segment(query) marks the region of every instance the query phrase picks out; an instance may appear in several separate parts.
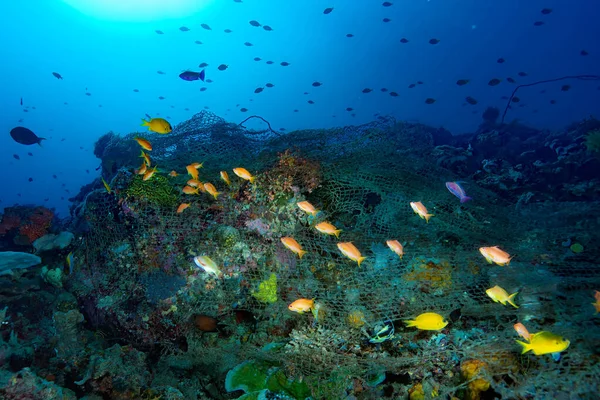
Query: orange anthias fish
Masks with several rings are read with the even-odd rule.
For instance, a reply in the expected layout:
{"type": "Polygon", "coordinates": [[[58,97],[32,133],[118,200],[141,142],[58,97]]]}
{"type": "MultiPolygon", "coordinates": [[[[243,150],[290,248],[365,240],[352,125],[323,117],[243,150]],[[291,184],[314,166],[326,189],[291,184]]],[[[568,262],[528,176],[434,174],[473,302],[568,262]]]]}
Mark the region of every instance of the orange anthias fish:
{"type": "Polygon", "coordinates": [[[172,170],[169,174],[170,177],[177,177],[179,175],[176,171],[172,170]]]}
{"type": "Polygon", "coordinates": [[[194,180],[198,180],[198,170],[192,165],[189,165],[185,167],[187,172],[194,180]]]}
{"type": "Polygon", "coordinates": [[[314,307],[314,299],[307,299],[303,298],[295,301],[291,303],[288,307],[289,310],[297,313],[302,314],[305,312],[312,310],[314,307]]]}
{"type": "Polygon", "coordinates": [[[319,212],[315,208],[310,202],[306,201],[300,201],[302,202],[298,202],[297,205],[299,208],[307,213],[312,215],[314,216],[319,212]]]}
{"type": "Polygon", "coordinates": [[[514,326],[513,326],[516,332],[523,338],[528,341],[530,340],[532,335],[531,335],[523,324],[519,322],[519,323],[514,324],[514,326]]]}
{"type": "Polygon", "coordinates": [[[591,303],[595,308],[596,309],[596,313],[600,313],[600,293],[599,291],[595,291],[595,303],[591,303]]]}
{"type": "Polygon", "coordinates": [[[404,254],[404,252],[402,244],[397,240],[387,240],[386,243],[391,250],[395,253],[402,259],[404,254]]]}
{"type": "Polygon", "coordinates": [[[233,171],[237,176],[245,180],[247,180],[251,183],[253,183],[255,179],[255,177],[251,175],[249,171],[248,171],[244,168],[234,168],[233,171]]]}
{"type": "Polygon", "coordinates": [[[486,259],[490,264],[495,263],[501,266],[508,265],[512,258],[508,253],[502,250],[497,246],[491,247],[481,247],[479,250],[480,252],[486,259]]]}
{"type": "Polygon", "coordinates": [[[419,215],[422,219],[424,219],[428,222],[431,217],[435,215],[433,214],[429,214],[425,206],[420,202],[411,202],[410,205],[414,212],[419,215]]]}
{"type": "Polygon", "coordinates": [[[157,171],[157,167],[155,165],[155,167],[149,170],[145,173],[143,177],[143,181],[146,181],[152,178],[153,176],[157,171]]]}
{"type": "Polygon", "coordinates": [[[195,163],[191,163],[190,166],[195,167],[193,168],[197,169],[203,168],[203,163],[193,162],[195,163]]]}
{"type": "Polygon", "coordinates": [[[301,245],[294,239],[290,237],[283,237],[282,236],[281,241],[284,245],[287,248],[298,255],[300,259],[301,259],[306,252],[307,251],[304,251],[301,245]]]}
{"type": "Polygon", "coordinates": [[[341,231],[341,229],[337,229],[335,226],[328,222],[324,221],[316,225],[315,227],[319,232],[324,233],[330,235],[334,235],[338,238],[341,231]]]}
{"type": "Polygon", "coordinates": [[[143,162],[140,168],[136,171],[138,175],[144,175],[147,171],[147,166],[145,162],[143,162]]]}
{"type": "Polygon", "coordinates": [[[232,184],[231,183],[230,179],[226,171],[220,171],[220,175],[222,180],[228,185],[232,184]]]}
{"type": "Polygon", "coordinates": [[[177,213],[179,214],[183,212],[183,211],[189,207],[190,207],[191,203],[181,203],[177,209],[177,213]]]}
{"type": "Polygon", "coordinates": [[[338,248],[344,255],[352,260],[357,262],[359,266],[367,257],[363,257],[358,249],[350,242],[345,242],[339,243],[337,245],[338,248]]]}
{"type": "Polygon", "coordinates": [[[191,179],[187,181],[187,185],[190,186],[197,188],[203,184],[199,181],[194,179],[191,179]]]}
{"type": "Polygon", "coordinates": [[[140,157],[144,159],[145,164],[149,167],[151,165],[151,161],[148,155],[142,150],[141,153],[140,157]]]}
{"type": "Polygon", "coordinates": [[[152,147],[151,143],[147,140],[139,137],[135,137],[134,139],[143,149],[148,151],[152,151],[152,147]]]}
{"type": "Polygon", "coordinates": [[[221,192],[218,192],[214,185],[210,183],[204,183],[204,187],[207,192],[215,198],[213,199],[217,199],[217,198],[220,193],[221,192]]]}
{"type": "Polygon", "coordinates": [[[198,194],[198,189],[190,186],[185,186],[182,190],[183,193],[186,194],[198,194]]]}

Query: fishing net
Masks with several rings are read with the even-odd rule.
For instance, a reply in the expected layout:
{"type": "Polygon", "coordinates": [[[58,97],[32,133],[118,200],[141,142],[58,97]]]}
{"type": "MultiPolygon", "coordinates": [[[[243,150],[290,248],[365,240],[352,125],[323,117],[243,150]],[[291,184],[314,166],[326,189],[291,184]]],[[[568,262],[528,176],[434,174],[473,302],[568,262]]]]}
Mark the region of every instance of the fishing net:
{"type": "Polygon", "coordinates": [[[506,201],[501,195],[464,183],[472,202],[462,204],[446,190],[444,182],[460,179],[443,166],[454,156],[439,152],[434,129],[384,118],[361,126],[297,131],[281,135],[271,130],[251,131],[204,111],[176,127],[170,135],[142,134],[152,143],[151,160],[160,170],[147,182],[133,171],[142,163],[134,135],[106,135],[96,145],[96,155],[102,159],[104,177],[111,177],[112,194],[100,188],[89,193],[73,212],[87,232],[76,255],[82,260],[80,296],[95,299],[94,321],[142,347],[161,346],[164,357],[192,357],[225,370],[248,358],[280,364],[289,379],[305,379],[316,398],[341,398],[343,391],[360,381],[365,388],[381,374],[407,378],[406,390],[423,391],[425,395],[467,392],[476,399],[478,376],[494,388],[542,398],[565,390],[586,399],[597,389],[599,328],[594,320],[593,290],[600,288],[600,270],[596,265],[600,207],[593,203],[517,203],[506,201]],[[521,355],[513,325],[520,320],[533,332],[547,330],[568,338],[572,344],[559,363],[546,356],[521,355]],[[221,193],[216,201],[209,194],[187,195],[180,193],[188,178],[185,167],[193,162],[203,162],[199,180],[213,183],[221,193]],[[443,332],[426,332],[404,327],[403,321],[425,312],[438,312],[451,322],[443,332]],[[189,320],[199,314],[217,317],[229,333],[225,338],[211,340],[198,336],[189,320]],[[515,257],[509,266],[489,265],[479,252],[479,247],[498,245],[515,257]],[[518,309],[492,302],[484,291],[498,284],[510,293],[517,292],[518,309]],[[196,268],[192,260],[195,255],[209,255],[220,267],[224,275],[219,279],[196,268]],[[360,266],[342,255],[335,244],[351,240],[367,259],[360,266]],[[297,314],[288,310],[287,305],[299,298],[316,298],[318,313],[297,314]],[[339,240],[316,231],[315,223],[327,220],[343,231],[339,240]],[[283,246],[280,237],[293,236],[308,253],[301,259],[283,246]],[[410,206],[411,201],[421,201],[434,216],[428,223],[414,214],[410,206]],[[321,212],[315,217],[305,214],[295,203],[308,199],[321,212]],[[231,170],[242,166],[257,177],[254,185],[240,179],[231,170]],[[405,253],[401,259],[385,245],[390,238],[404,243],[405,253]],[[386,325],[395,327],[395,335],[376,344],[372,340],[386,325]],[[219,171],[229,172],[231,186],[219,179],[219,171]],[[182,214],[175,211],[181,203],[192,203],[182,214]],[[244,327],[244,316],[250,314],[252,329],[244,327]],[[583,252],[572,245],[583,244],[583,252]]]}

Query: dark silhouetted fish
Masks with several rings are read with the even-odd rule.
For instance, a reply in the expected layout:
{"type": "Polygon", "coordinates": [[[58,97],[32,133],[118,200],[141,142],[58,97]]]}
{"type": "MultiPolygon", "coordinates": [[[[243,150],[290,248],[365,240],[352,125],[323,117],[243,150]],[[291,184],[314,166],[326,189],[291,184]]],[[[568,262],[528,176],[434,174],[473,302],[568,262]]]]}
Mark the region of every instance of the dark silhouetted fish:
{"type": "Polygon", "coordinates": [[[411,89],[409,88],[413,88],[417,85],[413,83],[409,85],[408,88],[411,89]]]}
{"type": "Polygon", "coordinates": [[[503,58],[498,58],[497,61],[497,63],[501,64],[505,62],[505,59],[503,58]]]}
{"type": "Polygon", "coordinates": [[[204,24],[199,25],[203,28],[207,30],[212,30],[212,28],[207,24],[206,24],[202,23],[204,24]]]}
{"type": "Polygon", "coordinates": [[[432,104],[436,102],[436,100],[432,98],[427,98],[425,101],[426,104],[432,104]]]}
{"type": "Polygon", "coordinates": [[[257,87],[254,91],[254,93],[258,94],[259,93],[260,93],[265,89],[260,87],[258,89],[257,87]]]}
{"type": "Polygon", "coordinates": [[[391,91],[393,92],[388,93],[391,94],[389,95],[393,97],[397,97],[399,96],[398,93],[391,91]]]}
{"type": "Polygon", "coordinates": [[[249,23],[251,26],[257,27],[260,27],[261,25],[258,21],[253,20],[249,21],[249,23]]]}
{"type": "Polygon", "coordinates": [[[350,112],[354,110],[352,109],[354,108],[348,107],[347,106],[346,111],[350,112]]]}
{"type": "Polygon", "coordinates": [[[137,92],[136,93],[140,91],[137,89],[133,89],[133,92],[137,92]]]}
{"type": "Polygon", "coordinates": [[[513,96],[511,100],[511,102],[516,103],[520,102],[520,98],[516,96],[513,96]]]}
{"type": "Polygon", "coordinates": [[[33,182],[33,178],[30,177],[28,180],[29,182],[33,182]]]}
{"type": "Polygon", "coordinates": [[[437,44],[441,41],[440,40],[436,38],[433,38],[429,40],[429,43],[433,45],[437,44]]]}
{"type": "Polygon", "coordinates": [[[270,61],[266,61],[266,65],[267,64],[269,65],[274,64],[274,62],[269,60],[270,61]]]}
{"type": "Polygon", "coordinates": [[[511,83],[515,83],[516,82],[513,78],[509,77],[506,78],[507,82],[511,83]]]}
{"type": "Polygon", "coordinates": [[[26,153],[30,156],[32,156],[34,155],[30,152],[26,153]]]}
{"type": "Polygon", "coordinates": [[[246,108],[240,108],[240,111],[242,112],[246,112],[249,110],[246,108]]]}
{"type": "Polygon", "coordinates": [[[381,88],[380,91],[385,93],[386,92],[389,90],[386,88],[381,88]]]}
{"type": "Polygon", "coordinates": [[[222,64],[218,66],[218,70],[223,71],[227,69],[228,67],[228,65],[222,64]]]}
{"type": "Polygon", "coordinates": [[[261,58],[260,57],[256,57],[252,60],[257,61],[261,61],[261,58]]]}
{"type": "Polygon", "coordinates": [[[552,11],[553,10],[549,8],[545,8],[541,10],[541,13],[545,15],[550,14],[552,11]]]}
{"type": "Polygon", "coordinates": [[[205,79],[205,70],[203,70],[199,72],[189,71],[185,71],[183,72],[178,76],[182,79],[186,81],[194,81],[199,80],[204,81],[205,79]]]}
{"type": "Polygon", "coordinates": [[[333,8],[326,8],[325,10],[324,8],[323,14],[330,14],[333,10],[333,8]]]}
{"type": "Polygon", "coordinates": [[[362,93],[366,93],[364,94],[372,92],[372,89],[370,88],[364,88],[362,91],[362,93]]]}
{"type": "Polygon", "coordinates": [[[285,62],[281,62],[280,65],[283,66],[289,66],[290,64],[290,63],[283,61],[285,62]]]}
{"type": "Polygon", "coordinates": [[[550,104],[556,104],[556,100],[550,100],[550,104]]]}
{"type": "Polygon", "coordinates": [[[314,87],[318,87],[322,85],[322,83],[316,81],[312,83],[313,88],[314,87]]]}
{"type": "Polygon", "coordinates": [[[346,37],[350,38],[354,37],[354,35],[350,33],[349,33],[345,35],[347,36],[346,37]]]}
{"type": "Polygon", "coordinates": [[[15,160],[20,160],[20,159],[19,155],[15,154],[13,154],[13,158],[17,159],[15,160]]]}
{"type": "Polygon", "coordinates": [[[570,89],[570,85],[564,85],[561,87],[561,91],[568,91],[570,89]]]}
{"type": "Polygon", "coordinates": [[[389,7],[393,5],[393,3],[386,1],[382,3],[382,6],[387,7],[389,7]]]}
{"type": "Polygon", "coordinates": [[[409,40],[405,38],[401,38],[400,41],[402,43],[408,43],[409,41],[409,40]]]}
{"type": "Polygon", "coordinates": [[[253,44],[249,42],[245,42],[244,45],[249,47],[253,46],[253,44]]]}
{"type": "Polygon", "coordinates": [[[182,26],[179,29],[180,31],[185,32],[190,31],[190,29],[188,27],[182,26]]]}
{"type": "Polygon", "coordinates": [[[198,40],[197,40],[193,43],[200,45],[204,44],[202,43],[204,42],[202,42],[198,40]]]}
{"type": "Polygon", "coordinates": [[[163,75],[166,73],[162,71],[157,71],[158,74],[163,75]]]}
{"type": "Polygon", "coordinates": [[[160,30],[155,30],[156,33],[161,35],[165,33],[164,32],[160,30]]]}
{"type": "Polygon", "coordinates": [[[41,141],[47,139],[39,137],[29,129],[22,127],[14,127],[10,132],[11,137],[18,143],[25,145],[29,145],[38,144],[41,146],[41,141]]]}
{"type": "Polygon", "coordinates": [[[205,87],[201,87],[200,90],[202,92],[206,91],[208,89],[205,87]]]}
{"type": "Polygon", "coordinates": [[[23,103],[23,99],[21,96],[20,100],[20,104],[22,107],[23,103]]]}
{"type": "Polygon", "coordinates": [[[478,103],[477,100],[470,96],[467,96],[465,99],[466,102],[472,105],[474,105],[478,103]]]}
{"type": "Polygon", "coordinates": [[[535,26],[540,26],[544,25],[544,22],[542,21],[536,21],[532,24],[535,26]]]}
{"type": "Polygon", "coordinates": [[[524,77],[528,75],[527,73],[523,72],[518,72],[518,75],[522,77],[524,77]]]}
{"type": "Polygon", "coordinates": [[[204,68],[208,66],[209,64],[205,62],[204,62],[200,64],[199,63],[199,68],[204,68]]]}
{"type": "Polygon", "coordinates": [[[385,23],[389,22],[392,20],[388,18],[383,18],[382,22],[383,21],[385,23]]]}
{"type": "Polygon", "coordinates": [[[273,28],[269,27],[271,26],[265,25],[264,24],[263,29],[266,31],[273,31],[273,28]]]}
{"type": "Polygon", "coordinates": [[[501,81],[499,79],[495,78],[494,78],[492,79],[488,82],[489,87],[490,86],[494,86],[498,85],[501,81]]]}
{"type": "Polygon", "coordinates": [[[309,103],[307,104],[314,104],[314,101],[310,100],[306,101],[309,103]]]}
{"type": "Polygon", "coordinates": [[[61,80],[64,78],[61,76],[62,75],[56,72],[52,72],[52,75],[56,77],[56,78],[61,80]]]}
{"type": "Polygon", "coordinates": [[[226,29],[225,28],[224,33],[232,33],[232,30],[230,29],[226,29]]]}
{"type": "Polygon", "coordinates": [[[585,50],[581,50],[580,53],[580,55],[585,56],[587,56],[589,53],[585,50]]]}
{"type": "Polygon", "coordinates": [[[265,86],[269,88],[275,87],[274,86],[274,84],[270,83],[266,83],[265,86]]]}

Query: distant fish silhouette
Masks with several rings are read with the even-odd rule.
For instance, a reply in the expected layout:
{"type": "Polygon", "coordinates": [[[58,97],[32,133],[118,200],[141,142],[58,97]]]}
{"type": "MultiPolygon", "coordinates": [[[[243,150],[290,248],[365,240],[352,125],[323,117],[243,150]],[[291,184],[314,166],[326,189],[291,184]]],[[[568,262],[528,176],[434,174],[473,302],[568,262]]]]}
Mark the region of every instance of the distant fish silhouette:
{"type": "Polygon", "coordinates": [[[183,72],[178,76],[182,79],[186,81],[192,81],[199,80],[204,81],[205,79],[205,70],[200,71],[202,72],[185,71],[183,72]]]}
{"type": "Polygon", "coordinates": [[[38,144],[41,146],[41,141],[47,139],[38,137],[35,133],[28,129],[23,127],[14,127],[10,132],[11,137],[18,143],[25,145],[29,145],[38,144]]]}
{"type": "Polygon", "coordinates": [[[62,80],[63,78],[60,74],[56,72],[52,72],[52,75],[56,77],[57,79],[62,80]]]}

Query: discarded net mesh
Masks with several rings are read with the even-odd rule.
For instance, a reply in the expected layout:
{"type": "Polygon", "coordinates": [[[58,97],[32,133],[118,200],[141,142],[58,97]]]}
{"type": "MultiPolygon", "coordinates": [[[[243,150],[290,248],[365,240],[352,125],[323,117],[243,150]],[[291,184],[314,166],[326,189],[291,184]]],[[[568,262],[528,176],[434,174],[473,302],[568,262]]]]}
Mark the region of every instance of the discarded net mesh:
{"type": "Polygon", "coordinates": [[[598,331],[593,319],[593,290],[600,287],[597,249],[574,253],[563,241],[598,242],[599,205],[587,203],[534,203],[516,206],[496,194],[473,185],[466,185],[473,202],[462,204],[443,185],[460,179],[443,166],[444,156],[436,156],[433,129],[383,118],[365,125],[322,130],[302,130],[279,136],[271,131],[252,132],[204,111],[176,127],[170,135],[143,134],[152,144],[151,161],[160,171],[147,182],[133,171],[142,163],[134,136],[107,135],[95,150],[103,163],[103,175],[111,178],[112,194],[100,189],[91,192],[74,212],[87,229],[79,256],[85,258],[80,296],[95,299],[98,323],[142,347],[162,346],[164,357],[205,356],[225,370],[248,357],[281,364],[290,377],[302,377],[309,383],[316,398],[337,398],[355,378],[364,383],[376,374],[408,374],[414,391],[417,383],[440,394],[471,390],[469,378],[459,368],[477,359],[479,373],[497,389],[526,395],[534,384],[543,394],[572,389],[585,399],[596,384],[598,331]],[[531,355],[521,356],[513,323],[524,322],[532,332],[548,330],[570,339],[571,345],[560,363],[531,355]],[[185,167],[193,162],[203,162],[199,180],[213,183],[221,193],[216,201],[209,194],[187,195],[180,193],[188,178],[185,167]],[[190,319],[195,314],[212,315],[225,323],[228,336],[218,341],[199,338],[190,319]],[[443,332],[426,332],[404,327],[402,321],[430,311],[439,313],[451,321],[443,332]],[[498,245],[515,257],[509,266],[488,265],[477,248],[498,245]],[[492,302],[484,291],[496,284],[517,295],[518,309],[492,302]],[[217,278],[197,269],[191,259],[196,255],[208,255],[222,268],[223,277],[217,278]],[[286,306],[298,298],[315,298],[320,307],[318,315],[292,313],[286,306]],[[367,259],[359,266],[339,253],[336,243],[351,240],[367,259]],[[316,231],[314,223],[327,220],[343,231],[339,240],[316,231]],[[388,320],[394,324],[395,336],[378,344],[369,341],[388,320]],[[280,237],[293,236],[308,253],[301,259],[283,246],[280,237]],[[429,223],[415,215],[408,203],[420,200],[434,216],[429,223]],[[257,177],[254,185],[237,178],[231,170],[242,166],[257,177]],[[403,242],[406,254],[401,259],[385,245],[388,238],[403,242]],[[295,204],[306,199],[322,211],[315,217],[307,215],[295,204]],[[255,326],[246,330],[239,327],[241,310],[252,314],[255,326]],[[275,273],[277,301],[268,301],[268,281],[275,273]],[[233,183],[229,186],[219,179],[219,171],[227,171],[233,183]],[[181,215],[176,212],[180,203],[192,203],[181,215]]]}

